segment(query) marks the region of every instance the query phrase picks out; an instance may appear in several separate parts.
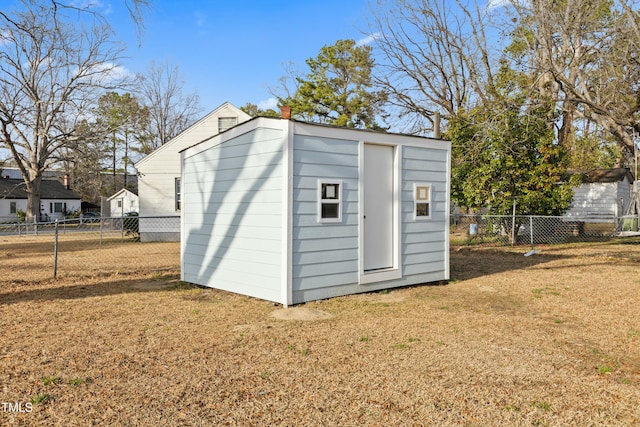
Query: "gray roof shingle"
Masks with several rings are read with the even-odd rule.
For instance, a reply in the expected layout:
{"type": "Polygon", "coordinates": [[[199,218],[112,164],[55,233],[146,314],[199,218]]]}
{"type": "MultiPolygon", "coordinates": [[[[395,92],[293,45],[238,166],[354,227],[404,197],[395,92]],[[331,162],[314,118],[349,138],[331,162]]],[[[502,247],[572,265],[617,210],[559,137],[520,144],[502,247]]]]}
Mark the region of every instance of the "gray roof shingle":
{"type": "MultiPolygon", "coordinates": [[[[41,182],[40,195],[41,199],[81,199],[81,196],[72,190],[68,189],[60,182],[56,180],[42,180],[41,182]]],[[[25,190],[24,181],[21,179],[16,179],[0,178],[0,199],[27,199],[27,194],[25,190]]]]}

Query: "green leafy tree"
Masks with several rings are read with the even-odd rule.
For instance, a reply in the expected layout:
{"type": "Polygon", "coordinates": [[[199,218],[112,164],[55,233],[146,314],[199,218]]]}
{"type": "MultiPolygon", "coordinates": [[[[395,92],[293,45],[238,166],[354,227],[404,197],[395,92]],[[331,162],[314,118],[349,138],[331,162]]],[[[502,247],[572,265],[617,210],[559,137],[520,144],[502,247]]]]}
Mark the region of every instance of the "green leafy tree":
{"type": "Polygon", "coordinates": [[[498,112],[479,107],[454,119],[447,134],[454,146],[454,169],[452,181],[452,197],[459,204],[473,209],[490,208],[493,214],[511,214],[514,198],[518,214],[561,215],[569,206],[573,194],[569,183],[559,183],[566,171],[567,152],[562,146],[554,142],[554,134],[543,114],[550,109],[547,105],[530,107],[525,112],[516,107],[498,112]]]}
{"type": "Polygon", "coordinates": [[[493,214],[511,214],[515,200],[516,214],[560,215],[569,207],[573,194],[572,188],[577,182],[561,182],[566,171],[569,157],[566,148],[556,142],[553,124],[557,118],[552,100],[544,99],[532,101],[528,92],[521,89],[528,80],[526,76],[514,72],[503,64],[498,83],[499,89],[489,103],[485,102],[466,112],[462,112],[452,119],[446,136],[453,142],[452,199],[460,205],[476,211],[488,207],[493,214]]]}
{"type": "Polygon", "coordinates": [[[252,117],[279,117],[280,115],[276,110],[272,109],[262,109],[257,105],[249,102],[244,106],[240,107],[241,110],[247,114],[252,117]]]}
{"type": "Polygon", "coordinates": [[[603,132],[598,132],[593,134],[577,135],[572,140],[564,143],[569,153],[569,161],[568,168],[574,170],[588,170],[606,168],[613,168],[623,156],[620,148],[612,137],[603,132]]]}
{"type": "Polygon", "coordinates": [[[370,47],[356,44],[355,40],[339,40],[333,45],[323,47],[317,57],[307,59],[306,63],[310,72],[304,77],[295,77],[297,88],[294,95],[279,99],[279,104],[291,106],[293,117],[298,117],[304,120],[354,128],[382,129],[376,120],[382,112],[382,106],[387,99],[386,92],[373,90],[372,73],[374,65],[370,47]]]}

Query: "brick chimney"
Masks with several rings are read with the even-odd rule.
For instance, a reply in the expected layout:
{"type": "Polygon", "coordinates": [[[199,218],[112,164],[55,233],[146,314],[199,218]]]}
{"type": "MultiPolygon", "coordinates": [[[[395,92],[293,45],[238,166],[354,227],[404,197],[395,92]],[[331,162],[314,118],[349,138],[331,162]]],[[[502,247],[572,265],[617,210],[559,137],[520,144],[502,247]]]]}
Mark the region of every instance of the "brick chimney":
{"type": "Polygon", "coordinates": [[[68,190],[70,190],[69,174],[65,174],[63,177],[63,183],[64,187],[68,190]]]}
{"type": "Polygon", "coordinates": [[[291,107],[285,105],[280,107],[281,113],[281,118],[286,119],[291,119],[291,107]]]}

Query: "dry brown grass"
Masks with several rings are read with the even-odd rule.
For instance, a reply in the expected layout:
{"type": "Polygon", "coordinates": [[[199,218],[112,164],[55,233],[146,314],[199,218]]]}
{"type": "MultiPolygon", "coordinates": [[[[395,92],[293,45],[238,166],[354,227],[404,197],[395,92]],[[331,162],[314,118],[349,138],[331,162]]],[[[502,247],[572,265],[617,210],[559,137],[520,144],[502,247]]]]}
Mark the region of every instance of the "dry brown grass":
{"type": "Polygon", "coordinates": [[[0,253],[0,402],[28,402],[40,395],[50,399],[20,414],[0,409],[0,425],[151,425],[155,426],[224,425],[387,425],[628,426],[640,424],[640,241],[545,247],[538,256],[522,257],[527,248],[452,250],[452,280],[447,286],[422,286],[308,303],[304,307],[333,315],[317,321],[281,320],[269,315],[281,308],[268,302],[180,283],[176,272],[97,274],[89,272],[80,279],[33,280],[28,272],[50,267],[50,254],[32,245],[23,245],[12,256],[0,253]]]}

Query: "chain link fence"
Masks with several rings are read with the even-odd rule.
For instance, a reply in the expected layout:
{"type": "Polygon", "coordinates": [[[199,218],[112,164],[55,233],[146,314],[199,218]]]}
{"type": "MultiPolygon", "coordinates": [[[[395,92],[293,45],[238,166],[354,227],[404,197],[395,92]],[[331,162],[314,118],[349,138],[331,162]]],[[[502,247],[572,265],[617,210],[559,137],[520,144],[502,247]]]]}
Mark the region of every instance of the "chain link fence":
{"type": "Polygon", "coordinates": [[[0,268],[20,272],[20,276],[28,280],[41,280],[58,277],[80,277],[126,273],[147,273],[169,271],[180,271],[180,245],[179,240],[180,216],[152,217],[124,216],[126,217],[85,217],[42,223],[10,223],[0,224],[0,268]]]}
{"type": "Polygon", "coordinates": [[[570,217],[566,216],[536,216],[530,215],[524,216],[488,215],[450,215],[450,231],[451,245],[529,245],[533,247],[536,245],[608,240],[615,237],[634,236],[640,235],[638,228],[638,216],[613,217],[599,216],[570,217]]]}
{"type": "MultiPolygon", "coordinates": [[[[0,224],[0,271],[12,271],[27,280],[44,280],[56,277],[81,277],[127,273],[179,272],[180,266],[180,216],[154,217],[133,217],[93,217],[78,218],[45,223],[22,223],[0,224]]],[[[450,215],[450,238],[452,247],[464,245],[530,245],[532,250],[537,245],[606,240],[621,236],[639,236],[637,216],[613,218],[593,217],[511,216],[488,215],[450,215]]]]}

